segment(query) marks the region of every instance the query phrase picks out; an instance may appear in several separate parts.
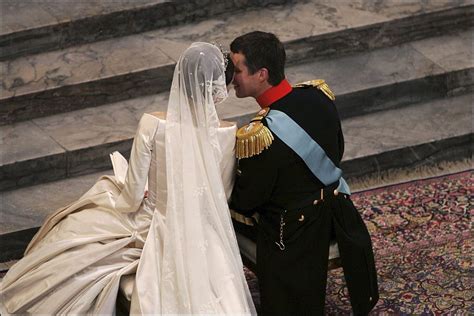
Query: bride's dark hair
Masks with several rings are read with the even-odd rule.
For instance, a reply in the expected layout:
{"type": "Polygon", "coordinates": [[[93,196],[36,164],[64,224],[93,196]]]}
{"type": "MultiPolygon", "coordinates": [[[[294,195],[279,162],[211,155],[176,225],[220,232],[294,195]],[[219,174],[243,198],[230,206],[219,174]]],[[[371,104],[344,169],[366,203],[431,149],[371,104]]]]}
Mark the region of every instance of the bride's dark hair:
{"type": "Polygon", "coordinates": [[[226,86],[230,84],[231,83],[234,76],[234,65],[230,57],[230,55],[229,53],[225,53],[224,56],[225,61],[226,59],[226,65],[225,74],[226,86]]]}

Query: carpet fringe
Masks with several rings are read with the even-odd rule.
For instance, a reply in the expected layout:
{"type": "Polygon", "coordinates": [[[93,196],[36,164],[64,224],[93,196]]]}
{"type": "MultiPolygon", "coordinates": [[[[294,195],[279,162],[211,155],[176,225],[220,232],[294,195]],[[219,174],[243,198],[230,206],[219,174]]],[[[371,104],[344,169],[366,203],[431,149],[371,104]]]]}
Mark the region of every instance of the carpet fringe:
{"type": "Polygon", "coordinates": [[[349,178],[348,181],[352,191],[362,191],[384,186],[398,184],[410,181],[439,176],[447,175],[464,171],[473,170],[472,159],[469,158],[457,161],[447,161],[435,164],[436,165],[425,165],[408,168],[396,169],[389,169],[382,172],[369,174],[365,176],[353,178],[349,178]]]}

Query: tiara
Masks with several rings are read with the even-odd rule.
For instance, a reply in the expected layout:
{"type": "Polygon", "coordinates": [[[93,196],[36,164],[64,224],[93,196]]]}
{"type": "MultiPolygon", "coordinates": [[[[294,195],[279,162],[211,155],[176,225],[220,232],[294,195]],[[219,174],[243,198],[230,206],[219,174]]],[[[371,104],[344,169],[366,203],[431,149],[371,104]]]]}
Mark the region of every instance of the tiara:
{"type": "Polygon", "coordinates": [[[225,69],[227,69],[228,63],[229,63],[229,59],[230,51],[225,48],[219,43],[215,42],[211,42],[211,44],[217,47],[221,52],[223,56],[225,69]]]}

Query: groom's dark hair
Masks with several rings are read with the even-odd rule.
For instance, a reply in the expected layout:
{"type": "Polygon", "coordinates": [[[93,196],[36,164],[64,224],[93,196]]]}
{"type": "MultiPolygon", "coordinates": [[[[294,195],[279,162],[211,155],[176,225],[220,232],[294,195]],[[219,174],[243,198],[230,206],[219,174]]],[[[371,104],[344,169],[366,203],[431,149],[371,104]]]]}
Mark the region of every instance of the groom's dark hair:
{"type": "Polygon", "coordinates": [[[253,74],[261,68],[267,68],[269,76],[268,82],[273,86],[277,85],[285,78],[284,69],[286,58],[285,48],[281,42],[274,34],[260,31],[254,31],[238,37],[232,41],[230,48],[233,53],[240,53],[245,56],[246,66],[248,67],[250,74],[253,74]]]}

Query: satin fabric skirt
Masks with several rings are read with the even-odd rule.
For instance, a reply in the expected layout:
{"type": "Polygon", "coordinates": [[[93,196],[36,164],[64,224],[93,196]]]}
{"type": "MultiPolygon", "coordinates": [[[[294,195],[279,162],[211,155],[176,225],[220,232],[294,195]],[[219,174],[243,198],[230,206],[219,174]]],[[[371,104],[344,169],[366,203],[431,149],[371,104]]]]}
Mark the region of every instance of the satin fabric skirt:
{"type": "Polygon", "coordinates": [[[23,313],[42,314],[114,314],[115,306],[121,276],[136,273],[145,240],[148,232],[153,213],[145,198],[137,213],[121,213],[114,211],[114,202],[120,191],[120,185],[114,177],[104,176],[98,180],[94,186],[78,200],[63,208],[59,209],[47,218],[44,224],[30,243],[23,258],[10,269],[0,284],[0,311],[2,315],[23,313]]]}

